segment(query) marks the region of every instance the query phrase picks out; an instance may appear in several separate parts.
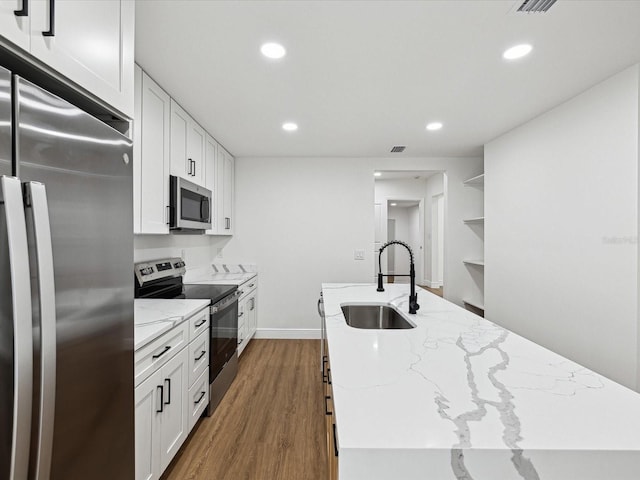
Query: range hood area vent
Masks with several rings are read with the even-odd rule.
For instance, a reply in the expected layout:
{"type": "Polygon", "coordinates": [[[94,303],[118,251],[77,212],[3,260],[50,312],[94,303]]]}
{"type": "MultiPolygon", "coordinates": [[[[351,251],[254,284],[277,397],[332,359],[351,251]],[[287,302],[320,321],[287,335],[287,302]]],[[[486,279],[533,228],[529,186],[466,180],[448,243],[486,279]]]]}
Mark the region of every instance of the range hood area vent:
{"type": "Polygon", "coordinates": [[[391,153],[400,153],[404,151],[406,147],[407,146],[393,146],[391,150],[391,153]]]}
{"type": "Polygon", "coordinates": [[[555,4],[556,0],[524,0],[524,1],[517,10],[518,12],[529,13],[542,13],[546,12],[555,4]]]}

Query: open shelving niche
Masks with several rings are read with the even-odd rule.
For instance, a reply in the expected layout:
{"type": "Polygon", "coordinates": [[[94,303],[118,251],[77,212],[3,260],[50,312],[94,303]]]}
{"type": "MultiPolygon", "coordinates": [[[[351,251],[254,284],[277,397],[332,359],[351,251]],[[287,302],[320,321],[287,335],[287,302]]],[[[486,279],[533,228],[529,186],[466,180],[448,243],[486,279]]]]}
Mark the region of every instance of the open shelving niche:
{"type": "MultiPolygon", "coordinates": [[[[483,284],[480,293],[480,298],[464,298],[463,301],[465,308],[484,317],[484,312],[485,308],[484,303],[484,286],[483,284]]],[[[485,263],[484,259],[470,258],[472,259],[464,259],[463,263],[475,271],[474,275],[482,275],[482,280],[484,277],[484,269],[485,263]]],[[[466,187],[474,187],[484,190],[484,179],[485,175],[483,172],[482,174],[475,176],[464,181],[463,184],[466,187]]],[[[471,226],[478,225],[484,226],[485,216],[478,217],[474,217],[463,219],[464,224],[471,226]]]]}

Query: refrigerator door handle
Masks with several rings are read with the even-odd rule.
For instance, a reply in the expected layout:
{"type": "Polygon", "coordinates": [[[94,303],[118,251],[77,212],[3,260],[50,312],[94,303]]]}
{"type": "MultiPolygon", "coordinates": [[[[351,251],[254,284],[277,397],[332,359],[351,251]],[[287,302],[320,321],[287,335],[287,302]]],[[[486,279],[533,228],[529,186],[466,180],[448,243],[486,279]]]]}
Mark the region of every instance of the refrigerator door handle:
{"type": "Polygon", "coordinates": [[[13,420],[11,444],[11,460],[9,480],[21,480],[27,478],[29,465],[33,384],[33,340],[30,278],[25,213],[20,182],[16,177],[0,176],[0,203],[3,207],[6,223],[11,281],[12,314],[14,337],[14,363],[13,420]]]}
{"type": "Polygon", "coordinates": [[[34,480],[48,480],[50,475],[53,441],[53,428],[55,408],[56,374],[56,314],[54,272],[49,212],[45,185],[38,182],[29,182],[24,184],[25,203],[27,207],[26,211],[31,214],[36,254],[37,276],[39,295],[40,327],[41,350],[40,379],[39,417],[40,421],[37,436],[38,451],[36,460],[34,480]]]}

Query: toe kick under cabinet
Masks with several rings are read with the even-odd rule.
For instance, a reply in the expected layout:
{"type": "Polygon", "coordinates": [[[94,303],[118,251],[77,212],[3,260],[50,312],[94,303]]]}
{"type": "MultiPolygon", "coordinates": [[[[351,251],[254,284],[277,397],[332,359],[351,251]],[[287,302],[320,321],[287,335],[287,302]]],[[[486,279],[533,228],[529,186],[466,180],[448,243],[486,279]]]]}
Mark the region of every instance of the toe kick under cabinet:
{"type": "Polygon", "coordinates": [[[135,436],[136,480],[158,480],[169,464],[204,411],[209,401],[208,377],[209,367],[209,308],[207,307],[135,352],[135,436]]]}

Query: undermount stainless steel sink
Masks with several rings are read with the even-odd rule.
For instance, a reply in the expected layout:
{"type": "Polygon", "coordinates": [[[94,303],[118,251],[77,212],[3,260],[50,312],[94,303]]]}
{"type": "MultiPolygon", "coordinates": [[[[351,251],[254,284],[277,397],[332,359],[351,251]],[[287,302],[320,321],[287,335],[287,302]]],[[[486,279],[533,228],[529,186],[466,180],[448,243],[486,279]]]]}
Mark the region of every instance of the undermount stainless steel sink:
{"type": "Polygon", "coordinates": [[[347,323],[351,327],[363,329],[404,329],[415,328],[415,325],[409,321],[393,306],[386,304],[343,304],[341,307],[347,323]]]}

